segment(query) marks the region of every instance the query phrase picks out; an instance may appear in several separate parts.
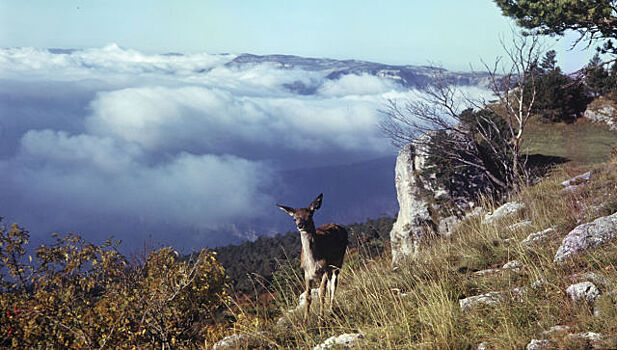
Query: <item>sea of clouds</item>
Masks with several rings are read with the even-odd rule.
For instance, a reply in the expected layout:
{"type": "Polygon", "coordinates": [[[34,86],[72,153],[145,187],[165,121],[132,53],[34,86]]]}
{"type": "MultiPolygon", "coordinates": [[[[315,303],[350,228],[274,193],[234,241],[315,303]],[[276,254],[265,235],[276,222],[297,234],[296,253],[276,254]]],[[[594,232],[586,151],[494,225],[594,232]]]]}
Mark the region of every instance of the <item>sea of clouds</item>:
{"type": "MultiPolygon", "coordinates": [[[[0,191],[0,215],[29,229],[34,237],[42,240],[51,232],[77,232],[94,241],[113,235],[133,248],[151,236],[154,243],[171,244],[181,249],[209,246],[292,228],[291,221],[273,210],[280,194],[293,192],[282,176],[283,172],[347,164],[385,157],[395,158],[396,151],[377,127],[386,100],[417,96],[418,92],[405,89],[394,81],[369,75],[345,75],[336,80],[325,79],[329,72],[284,68],[272,63],[233,65],[234,55],[186,54],[151,55],[113,45],[101,48],[80,50],[53,50],[30,48],[0,49],[0,191]],[[292,84],[313,87],[313,94],[300,94],[289,88],[292,84]]],[[[390,206],[397,206],[394,196],[390,206]]],[[[305,203],[285,203],[298,206],[305,203]]],[[[308,202],[313,198],[297,199],[308,202]]]]}

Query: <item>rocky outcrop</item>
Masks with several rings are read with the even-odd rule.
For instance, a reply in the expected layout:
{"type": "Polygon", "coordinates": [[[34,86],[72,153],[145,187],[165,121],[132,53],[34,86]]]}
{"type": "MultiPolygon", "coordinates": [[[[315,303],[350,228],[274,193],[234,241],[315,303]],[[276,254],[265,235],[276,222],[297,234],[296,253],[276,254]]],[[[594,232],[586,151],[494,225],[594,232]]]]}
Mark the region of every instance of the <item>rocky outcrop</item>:
{"type": "Polygon", "coordinates": [[[576,254],[591,248],[600,246],[607,243],[613,239],[617,233],[617,212],[609,216],[598,218],[592,222],[580,225],[573,229],[563,240],[554,258],[554,262],[560,263],[576,254]]]}
{"type": "Polygon", "coordinates": [[[397,193],[397,197],[399,204],[399,212],[396,220],[390,233],[390,237],[392,249],[392,260],[393,264],[397,264],[406,258],[414,256],[418,251],[421,244],[428,232],[429,228],[434,226],[430,214],[428,201],[422,197],[422,189],[418,175],[419,167],[423,166],[426,155],[421,147],[416,147],[410,144],[403,148],[399,153],[396,161],[395,176],[395,182],[397,193]]]}
{"type": "Polygon", "coordinates": [[[355,346],[358,342],[364,338],[364,335],[360,333],[353,333],[351,334],[344,334],[337,336],[332,336],[322,343],[314,347],[313,350],[324,350],[332,348],[337,348],[343,347],[350,348],[355,346]]]}
{"type": "Polygon", "coordinates": [[[608,104],[604,104],[602,105],[588,108],[584,113],[584,118],[585,118],[594,122],[605,123],[609,128],[611,130],[617,131],[617,109],[615,106],[608,104]]]}

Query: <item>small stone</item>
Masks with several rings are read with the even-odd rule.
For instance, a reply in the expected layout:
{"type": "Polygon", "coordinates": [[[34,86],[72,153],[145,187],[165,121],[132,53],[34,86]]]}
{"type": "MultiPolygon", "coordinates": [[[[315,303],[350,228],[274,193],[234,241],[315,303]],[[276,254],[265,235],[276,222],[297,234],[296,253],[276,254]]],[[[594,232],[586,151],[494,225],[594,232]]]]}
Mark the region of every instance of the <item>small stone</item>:
{"type": "Polygon", "coordinates": [[[487,350],[488,348],[486,343],[484,342],[482,342],[477,345],[475,349],[478,350],[487,350]]]}
{"type": "Polygon", "coordinates": [[[526,207],[524,203],[516,202],[509,202],[504,204],[491,213],[486,215],[485,216],[483,222],[486,224],[493,224],[498,220],[506,216],[512,215],[518,212],[526,207]]]}
{"type": "Polygon", "coordinates": [[[514,260],[507,263],[502,266],[502,269],[507,270],[511,270],[516,272],[520,271],[523,266],[523,265],[520,261],[516,260],[514,260]]]}
{"type": "Polygon", "coordinates": [[[482,270],[478,271],[472,273],[477,276],[481,276],[498,273],[502,271],[499,269],[484,269],[486,270],[482,270]]]}
{"type": "Polygon", "coordinates": [[[533,339],[527,344],[526,349],[529,350],[536,350],[549,349],[552,345],[550,341],[548,340],[543,340],[533,339]]]}
{"type": "Polygon", "coordinates": [[[578,184],[589,181],[591,176],[591,172],[590,171],[583,174],[574,177],[570,179],[566,180],[561,183],[562,186],[567,188],[569,186],[575,186],[578,184]]]}
{"type": "Polygon", "coordinates": [[[478,306],[483,305],[493,305],[498,303],[503,300],[503,294],[499,292],[490,292],[485,294],[474,296],[459,300],[459,305],[462,311],[467,311],[478,306]]]}
{"type": "Polygon", "coordinates": [[[513,231],[527,227],[533,224],[532,223],[530,220],[525,220],[514,224],[507,227],[508,230],[513,231]]]}
{"type": "Polygon", "coordinates": [[[540,287],[546,283],[547,282],[546,278],[542,277],[537,280],[531,283],[531,288],[536,289],[540,287]]]}
{"type": "Polygon", "coordinates": [[[520,244],[527,245],[534,243],[538,243],[541,242],[545,240],[549,237],[549,235],[555,232],[555,228],[551,227],[546,229],[542,231],[532,233],[525,239],[520,244]]]}
{"type": "Polygon", "coordinates": [[[556,333],[561,333],[569,331],[572,328],[566,325],[557,325],[552,327],[548,330],[543,332],[543,335],[550,335],[556,333]]]}
{"type": "Polygon", "coordinates": [[[600,296],[600,292],[596,286],[591,282],[587,281],[571,285],[566,289],[566,293],[570,298],[572,300],[576,302],[584,301],[592,305],[600,296]]]}
{"type": "Polygon", "coordinates": [[[592,332],[582,332],[580,333],[570,334],[569,333],[568,338],[575,339],[584,339],[588,341],[598,341],[602,340],[603,336],[603,335],[598,333],[592,332]]]}
{"type": "Polygon", "coordinates": [[[225,337],[212,346],[212,350],[218,350],[235,349],[239,347],[242,342],[246,341],[248,336],[244,334],[232,334],[232,335],[225,337]]]}
{"type": "Polygon", "coordinates": [[[353,333],[351,334],[344,334],[337,336],[332,336],[322,343],[314,347],[313,350],[324,350],[329,349],[333,347],[340,346],[350,348],[356,345],[358,341],[364,338],[364,335],[360,333],[353,333]]]}
{"type": "MultiPolygon", "coordinates": [[[[303,310],[306,304],[306,292],[303,292],[298,298],[298,304],[295,309],[291,310],[288,311],[290,312],[295,312],[293,311],[303,310]]],[[[312,300],[316,300],[319,296],[319,292],[317,288],[313,288],[312,290],[311,288],[311,298],[312,300]]]]}

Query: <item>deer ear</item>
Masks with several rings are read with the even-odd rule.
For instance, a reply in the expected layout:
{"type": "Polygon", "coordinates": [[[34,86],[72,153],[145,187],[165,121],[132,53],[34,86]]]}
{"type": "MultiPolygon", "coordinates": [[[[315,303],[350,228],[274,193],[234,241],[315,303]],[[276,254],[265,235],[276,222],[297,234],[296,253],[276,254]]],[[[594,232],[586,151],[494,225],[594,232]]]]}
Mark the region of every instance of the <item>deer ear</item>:
{"type": "Polygon", "coordinates": [[[284,211],[291,216],[293,216],[295,212],[295,209],[290,207],[285,206],[277,204],[276,205],[277,207],[284,211]]]}
{"type": "Polygon", "coordinates": [[[323,196],[324,195],[320,193],[317,197],[310,205],[308,209],[312,211],[316,211],[317,210],[321,207],[323,196]]]}

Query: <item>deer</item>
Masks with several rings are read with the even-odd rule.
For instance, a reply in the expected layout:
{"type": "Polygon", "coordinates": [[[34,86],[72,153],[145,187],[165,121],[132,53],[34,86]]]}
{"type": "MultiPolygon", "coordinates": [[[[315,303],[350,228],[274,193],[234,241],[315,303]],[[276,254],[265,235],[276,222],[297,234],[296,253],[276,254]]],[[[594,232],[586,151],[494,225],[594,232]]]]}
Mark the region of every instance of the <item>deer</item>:
{"type": "Polygon", "coordinates": [[[344,227],[333,223],[327,223],[316,228],[313,219],[313,214],[321,207],[323,194],[319,194],[307,208],[294,208],[277,204],[276,206],[293,217],[301,238],[301,267],[304,272],[304,283],[306,299],[304,314],[304,323],[308,322],[311,299],[311,281],[319,282],[319,308],[320,324],[323,317],[324,307],[327,287],[330,293],[330,312],[332,312],[334,298],[338,282],[338,276],[342,267],[348,241],[348,233],[344,227]]]}

